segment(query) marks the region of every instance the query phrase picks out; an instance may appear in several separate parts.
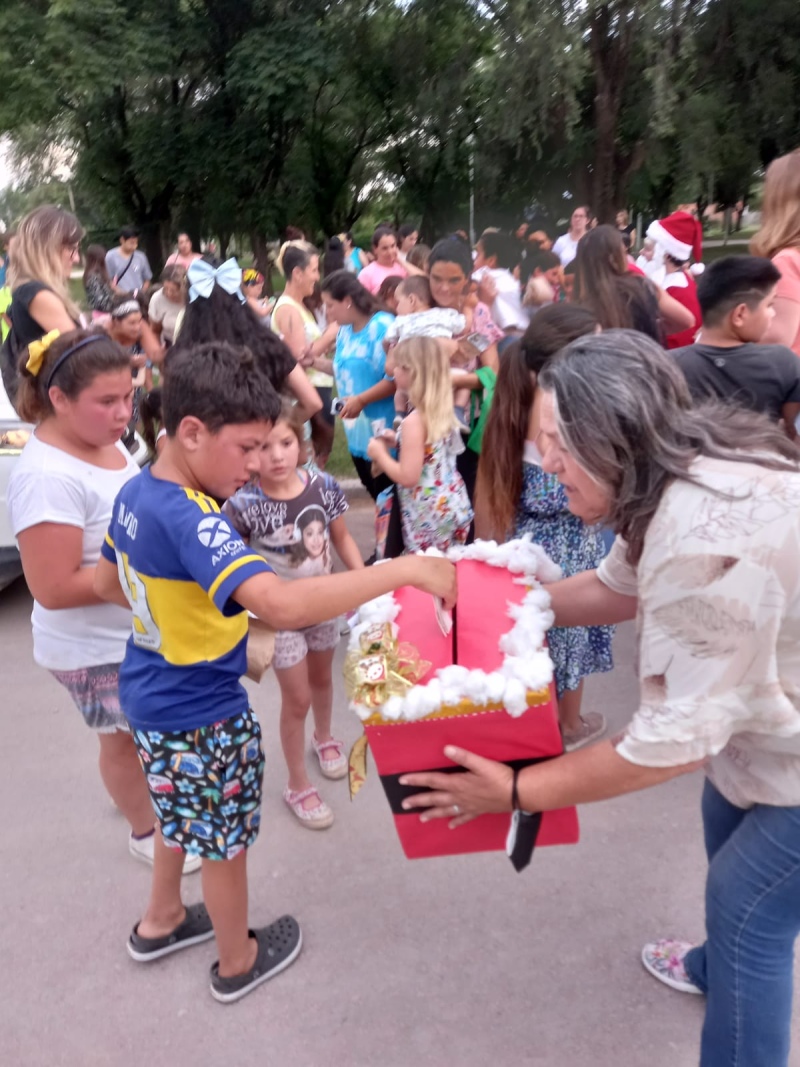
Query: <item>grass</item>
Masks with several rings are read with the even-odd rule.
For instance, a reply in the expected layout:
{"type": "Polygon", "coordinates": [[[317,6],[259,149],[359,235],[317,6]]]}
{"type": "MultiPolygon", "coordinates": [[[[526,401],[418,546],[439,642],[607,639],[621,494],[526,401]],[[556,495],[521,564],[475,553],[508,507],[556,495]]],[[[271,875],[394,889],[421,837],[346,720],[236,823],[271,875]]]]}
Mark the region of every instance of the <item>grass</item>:
{"type": "Polygon", "coordinates": [[[336,478],[355,476],[355,469],[348,449],[344,430],[341,419],[337,418],[335,426],[335,435],[332,450],[325,470],[336,478]]]}

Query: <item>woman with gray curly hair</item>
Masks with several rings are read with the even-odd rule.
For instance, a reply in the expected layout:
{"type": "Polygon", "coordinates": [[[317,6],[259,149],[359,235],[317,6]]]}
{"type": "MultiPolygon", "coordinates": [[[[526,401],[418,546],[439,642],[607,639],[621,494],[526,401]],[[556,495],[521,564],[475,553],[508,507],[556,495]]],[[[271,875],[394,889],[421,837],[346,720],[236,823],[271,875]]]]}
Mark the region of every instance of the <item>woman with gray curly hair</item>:
{"type": "Polygon", "coordinates": [[[765,417],[714,402],[694,408],[679,369],[656,343],[632,331],[611,331],[573,341],[541,373],[538,386],[546,393],[539,444],[545,470],[557,475],[567,494],[570,510],[586,522],[605,521],[619,534],[610,556],[597,568],[550,586],[557,625],[598,625],[634,617],[638,604],[641,704],[620,736],[519,771],[459,749],[446,748],[447,758],[467,769],[463,774],[419,773],[405,776],[402,783],[432,790],[407,798],[405,807],[425,809],[421,819],[448,818],[456,826],[484,812],[539,812],[609,798],[653,786],[704,766],[706,775],[702,809],[709,866],[706,900],[707,940],[700,946],[666,939],[646,946],[641,959],[649,972],[671,987],[708,997],[701,1049],[701,1067],[789,1064],[793,955],[800,922],[800,451],[765,417]]]}

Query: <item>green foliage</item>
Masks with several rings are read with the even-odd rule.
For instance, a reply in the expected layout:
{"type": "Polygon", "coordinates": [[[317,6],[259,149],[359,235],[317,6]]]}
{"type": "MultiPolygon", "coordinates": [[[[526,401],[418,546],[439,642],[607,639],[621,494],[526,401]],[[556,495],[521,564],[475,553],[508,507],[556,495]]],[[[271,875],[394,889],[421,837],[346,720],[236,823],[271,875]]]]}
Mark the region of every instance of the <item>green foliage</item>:
{"type": "Polygon", "coordinates": [[[291,221],[316,238],[359,224],[366,232],[378,218],[415,219],[429,238],[466,223],[472,158],[478,223],[510,222],[534,202],[554,221],[570,212],[569,196],[588,201],[604,219],[622,204],[653,211],[666,211],[678,201],[713,198],[728,206],[746,195],[759,168],[793,146],[800,123],[800,36],[794,0],[588,0],[217,0],[5,0],[0,41],[0,131],[11,134],[28,176],[16,202],[0,201],[2,219],[50,194],[61,202],[69,191],[55,176],[65,157],[73,161],[70,185],[80,217],[93,231],[110,233],[123,221],[139,224],[155,267],[179,228],[218,237],[224,247],[241,234],[263,264],[266,244],[291,221]]]}

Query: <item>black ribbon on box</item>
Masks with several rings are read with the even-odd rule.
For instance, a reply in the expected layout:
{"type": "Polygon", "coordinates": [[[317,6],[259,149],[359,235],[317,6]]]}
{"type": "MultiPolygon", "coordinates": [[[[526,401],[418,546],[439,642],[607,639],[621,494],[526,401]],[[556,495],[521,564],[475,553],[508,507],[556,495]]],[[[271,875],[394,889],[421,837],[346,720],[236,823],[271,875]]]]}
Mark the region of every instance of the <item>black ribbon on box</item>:
{"type": "MultiPolygon", "coordinates": [[[[516,871],[520,872],[526,868],[531,860],[541,824],[542,812],[533,813],[516,811],[512,813],[507,846],[507,852],[516,871]]],[[[400,778],[412,771],[407,770],[397,774],[381,776],[381,781],[393,815],[413,816],[421,814],[419,809],[406,810],[402,807],[403,801],[414,795],[433,791],[427,787],[417,787],[400,784],[400,778]]],[[[552,759],[556,756],[545,756],[500,761],[513,770],[518,770],[552,759]]],[[[466,773],[464,767],[449,765],[444,767],[426,769],[426,773],[436,773],[451,774],[466,773]]]]}

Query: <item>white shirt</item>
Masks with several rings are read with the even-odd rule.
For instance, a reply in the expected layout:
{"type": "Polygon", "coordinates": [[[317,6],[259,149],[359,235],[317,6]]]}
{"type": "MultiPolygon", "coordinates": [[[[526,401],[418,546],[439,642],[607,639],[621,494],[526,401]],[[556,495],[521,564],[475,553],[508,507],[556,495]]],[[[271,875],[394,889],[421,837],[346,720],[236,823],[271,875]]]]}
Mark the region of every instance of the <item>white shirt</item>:
{"type": "Polygon", "coordinates": [[[579,241],[574,240],[568,232],[558,238],[553,246],[553,253],[557,255],[561,261],[562,266],[565,267],[574,260],[576,255],[579,241]]]}
{"type": "Polygon", "coordinates": [[[731,804],[745,809],[757,803],[781,806],[800,806],[800,473],[773,471],[751,464],[701,458],[690,467],[701,486],[675,480],[665,492],[647,531],[641,560],[635,570],[625,561],[625,544],[618,538],[608,558],[599,567],[598,576],[611,590],[639,597],[638,621],[641,703],[616,751],[638,766],[670,767],[710,757],[706,774],[731,804]]]}
{"type": "Polygon", "coordinates": [[[150,300],[148,307],[148,316],[151,322],[162,324],[163,337],[170,342],[174,341],[176,324],[178,317],[183,310],[184,304],[176,303],[167,298],[163,289],[159,289],[150,300]]]}
{"type": "MultiPolygon", "coordinates": [[[[38,439],[35,434],[30,438],[12,472],[7,489],[7,502],[14,536],[43,522],[76,527],[84,531],[81,565],[90,567],[98,562],[102,544],[108,528],[116,495],[125,483],[139,472],[136,464],[122,444],[117,445],[126,462],[120,470],[109,470],[92,465],[38,439]]],[[[34,601],[32,619],[35,662],[47,669],[65,671],[122,662],[131,628],[131,611],[111,603],[51,610],[34,601]]]]}
{"type": "Polygon", "coordinates": [[[529,323],[529,316],[523,311],[520,284],[509,270],[502,268],[481,268],[473,273],[473,279],[479,281],[487,274],[492,278],[496,289],[496,296],[491,306],[491,313],[493,321],[503,330],[525,330],[529,323]]]}

